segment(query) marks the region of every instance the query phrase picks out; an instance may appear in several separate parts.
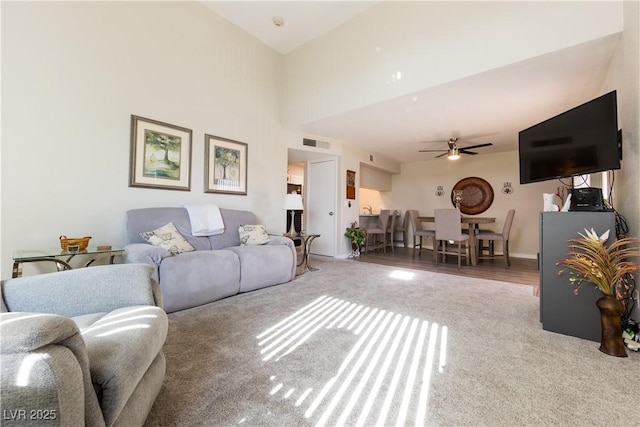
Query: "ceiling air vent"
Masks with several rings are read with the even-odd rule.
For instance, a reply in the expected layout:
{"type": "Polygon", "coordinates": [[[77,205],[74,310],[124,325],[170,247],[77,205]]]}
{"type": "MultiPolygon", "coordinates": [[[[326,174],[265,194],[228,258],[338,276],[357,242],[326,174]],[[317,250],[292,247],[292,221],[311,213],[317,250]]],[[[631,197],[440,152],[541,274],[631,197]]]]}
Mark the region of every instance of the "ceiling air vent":
{"type": "Polygon", "coordinates": [[[323,141],[314,140],[314,139],[303,138],[303,145],[313,147],[327,149],[331,148],[330,147],[330,143],[323,141]]]}

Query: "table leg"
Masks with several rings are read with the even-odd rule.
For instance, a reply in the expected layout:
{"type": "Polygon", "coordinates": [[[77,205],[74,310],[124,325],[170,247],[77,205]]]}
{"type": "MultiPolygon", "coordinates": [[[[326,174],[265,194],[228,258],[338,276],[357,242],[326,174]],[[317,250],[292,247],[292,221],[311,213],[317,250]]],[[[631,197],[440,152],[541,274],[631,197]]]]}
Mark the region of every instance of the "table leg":
{"type": "Polygon", "coordinates": [[[305,268],[309,270],[310,271],[318,271],[319,269],[320,268],[315,268],[308,265],[308,261],[310,252],[311,245],[313,241],[317,236],[311,236],[306,243],[305,252],[306,252],[305,259],[305,268]]]}
{"type": "Polygon", "coordinates": [[[17,278],[22,276],[22,263],[18,261],[15,261],[13,265],[12,276],[12,278],[17,278]]]}
{"type": "Polygon", "coordinates": [[[12,274],[12,278],[21,277],[22,275],[22,264],[28,262],[51,262],[55,263],[58,272],[62,271],[71,270],[72,268],[68,262],[54,258],[50,257],[43,257],[41,258],[36,258],[28,259],[20,261],[14,261],[14,264],[12,274]]]}
{"type": "Polygon", "coordinates": [[[116,253],[114,253],[104,252],[106,253],[98,254],[84,264],[84,267],[88,267],[92,265],[95,262],[100,259],[108,257],[109,259],[109,264],[114,264],[116,253]]]}
{"type": "Polygon", "coordinates": [[[476,267],[478,263],[478,259],[476,243],[475,228],[475,224],[471,223],[469,225],[469,238],[471,265],[476,267]]]}

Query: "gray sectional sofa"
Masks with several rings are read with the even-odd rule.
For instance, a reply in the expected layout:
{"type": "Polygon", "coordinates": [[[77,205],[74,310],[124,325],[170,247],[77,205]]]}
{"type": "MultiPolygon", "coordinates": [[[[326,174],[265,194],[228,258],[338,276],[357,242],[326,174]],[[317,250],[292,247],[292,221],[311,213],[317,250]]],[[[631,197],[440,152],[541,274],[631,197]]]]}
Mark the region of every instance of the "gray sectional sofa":
{"type": "Polygon", "coordinates": [[[187,210],[181,207],[155,207],[130,210],[126,213],[125,263],[144,263],[154,266],[154,278],[159,282],[163,297],[163,306],[166,312],[172,312],[201,305],[239,293],[288,282],[294,278],[296,273],[296,250],[292,240],[282,236],[270,236],[270,241],[263,245],[241,246],[238,229],[240,225],[257,225],[256,216],[250,211],[220,209],[225,228],[223,233],[205,237],[192,236],[190,219],[187,210]],[[173,255],[166,249],[147,243],[140,234],[160,228],[169,222],[173,223],[178,231],[196,250],[173,255]]]}

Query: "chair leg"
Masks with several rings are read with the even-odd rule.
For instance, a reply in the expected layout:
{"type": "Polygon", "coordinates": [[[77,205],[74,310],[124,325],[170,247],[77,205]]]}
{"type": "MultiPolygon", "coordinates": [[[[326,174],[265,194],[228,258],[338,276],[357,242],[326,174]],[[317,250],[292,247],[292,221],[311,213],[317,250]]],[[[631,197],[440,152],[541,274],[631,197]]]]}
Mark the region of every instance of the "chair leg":
{"type": "Polygon", "coordinates": [[[423,237],[422,235],[420,236],[419,245],[418,256],[421,257],[422,245],[422,241],[423,237]]]}
{"type": "Polygon", "coordinates": [[[462,268],[461,267],[461,256],[462,258],[461,249],[461,241],[458,241],[458,269],[462,268]]]}
{"type": "Polygon", "coordinates": [[[415,259],[416,248],[416,244],[415,237],[414,235],[413,248],[412,255],[412,259],[415,259]]]}
{"type": "Polygon", "coordinates": [[[510,267],[509,248],[508,240],[507,240],[503,242],[503,251],[505,263],[505,267],[508,268],[510,267]]]}
{"type": "Polygon", "coordinates": [[[434,235],[432,238],[432,261],[435,262],[437,261],[437,251],[438,243],[434,235]]]}

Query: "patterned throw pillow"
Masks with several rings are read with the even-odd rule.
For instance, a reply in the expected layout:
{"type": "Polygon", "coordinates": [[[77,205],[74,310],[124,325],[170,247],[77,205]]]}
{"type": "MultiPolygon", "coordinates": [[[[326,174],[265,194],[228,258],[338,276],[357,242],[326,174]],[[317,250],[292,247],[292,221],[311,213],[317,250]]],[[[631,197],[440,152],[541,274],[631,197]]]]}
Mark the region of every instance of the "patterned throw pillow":
{"type": "Polygon", "coordinates": [[[155,230],[147,232],[140,233],[141,237],[151,244],[167,249],[172,255],[175,255],[184,252],[194,251],[195,249],[178,231],[172,222],[169,223],[155,230]]]}
{"type": "Polygon", "coordinates": [[[268,243],[270,240],[270,238],[264,226],[265,225],[239,225],[239,233],[240,241],[242,246],[251,245],[262,245],[268,243]]]}

